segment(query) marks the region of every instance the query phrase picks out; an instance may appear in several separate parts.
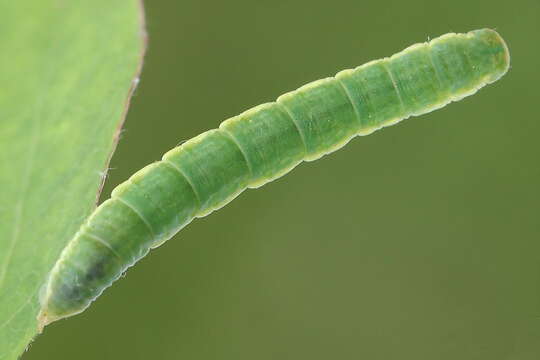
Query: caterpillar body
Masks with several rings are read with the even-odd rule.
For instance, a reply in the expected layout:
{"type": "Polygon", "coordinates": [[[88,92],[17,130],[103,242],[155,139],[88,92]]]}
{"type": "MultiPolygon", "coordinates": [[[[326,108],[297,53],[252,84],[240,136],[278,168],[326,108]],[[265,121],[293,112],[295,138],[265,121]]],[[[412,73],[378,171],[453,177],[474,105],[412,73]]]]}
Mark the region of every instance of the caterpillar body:
{"type": "Polygon", "coordinates": [[[218,128],[203,133],[166,153],[161,160],[143,168],[113,190],[111,198],[102,203],[89,217],[65,248],[49,275],[40,295],[41,309],[38,318],[41,328],[52,321],[80,313],[130,266],[175,234],[194,218],[204,216],[226,204],[247,188],[255,188],[285,174],[301,162],[314,160],[340,148],[356,135],[365,135],[413,115],[421,115],[472,94],[485,85],[495,81],[505,74],[509,67],[509,51],[501,37],[494,30],[482,29],[463,34],[449,33],[426,43],[416,44],[390,57],[373,61],[353,69],[341,71],[336,76],[316,81],[281,96],[274,102],[263,104],[221,123],[218,128]]]}

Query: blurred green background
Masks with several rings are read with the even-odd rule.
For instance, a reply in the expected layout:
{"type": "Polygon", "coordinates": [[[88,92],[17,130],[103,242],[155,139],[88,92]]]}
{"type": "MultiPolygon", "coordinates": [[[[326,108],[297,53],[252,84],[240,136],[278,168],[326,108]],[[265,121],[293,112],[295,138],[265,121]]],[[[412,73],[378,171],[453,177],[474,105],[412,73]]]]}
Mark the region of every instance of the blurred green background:
{"type": "Polygon", "coordinates": [[[430,1],[210,1],[146,1],[149,47],[142,76],[102,197],[108,197],[111,189],[141,167],[160,158],[165,151],[251,106],[266,102],[305,83],[396,52],[413,43],[453,31],[462,32],[484,27],[496,28],[508,42],[512,56],[512,69],[502,80],[457,104],[356,140],[343,149],[316,162],[302,164],[290,174],[258,190],[246,192],[228,206],[206,218],[196,220],[173,239],[140,262],[81,315],[49,326],[23,359],[393,359],[530,360],[540,358],[540,221],[539,112],[540,4],[539,0],[434,2],[430,1]]]}

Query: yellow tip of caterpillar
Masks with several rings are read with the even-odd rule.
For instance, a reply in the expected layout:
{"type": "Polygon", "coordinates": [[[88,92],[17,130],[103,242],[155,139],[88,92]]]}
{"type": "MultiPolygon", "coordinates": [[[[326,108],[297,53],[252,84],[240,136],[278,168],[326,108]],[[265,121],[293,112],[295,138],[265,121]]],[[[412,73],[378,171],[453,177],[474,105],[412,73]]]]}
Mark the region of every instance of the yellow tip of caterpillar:
{"type": "Polygon", "coordinates": [[[40,335],[43,331],[44,327],[57,320],[59,319],[57,318],[51,318],[48,313],[44,310],[42,309],[38,315],[37,317],[38,327],[38,332],[40,335]]]}
{"type": "Polygon", "coordinates": [[[38,333],[41,334],[45,326],[66,316],[61,316],[54,314],[52,314],[48,308],[49,290],[49,280],[47,280],[40,290],[39,296],[41,308],[37,316],[38,329],[38,333]]]}

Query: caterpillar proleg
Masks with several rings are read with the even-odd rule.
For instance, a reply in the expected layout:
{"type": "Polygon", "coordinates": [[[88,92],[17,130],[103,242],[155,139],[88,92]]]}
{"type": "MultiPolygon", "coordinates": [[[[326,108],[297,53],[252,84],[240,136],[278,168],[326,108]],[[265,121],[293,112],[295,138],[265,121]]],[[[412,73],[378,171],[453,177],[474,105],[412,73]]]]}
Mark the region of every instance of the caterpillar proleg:
{"type": "Polygon", "coordinates": [[[499,79],[509,68],[509,52],[502,38],[494,30],[482,29],[460,34],[450,33],[427,42],[413,45],[390,57],[372,61],[356,68],[342,71],[335,76],[315,81],[279,97],[276,101],[255,107],[221,123],[217,129],[206,131],[166,153],[161,160],[143,168],[113,190],[111,196],[94,211],[64,249],[42,288],[39,321],[41,327],[55,320],[80,313],[124,272],[153,248],[159,246],[195,218],[205,216],[228,203],[247,188],[256,188],[283,175],[303,161],[311,161],[340,148],[355,136],[364,135],[412,116],[421,115],[472,94],[482,87],[499,79]]]}

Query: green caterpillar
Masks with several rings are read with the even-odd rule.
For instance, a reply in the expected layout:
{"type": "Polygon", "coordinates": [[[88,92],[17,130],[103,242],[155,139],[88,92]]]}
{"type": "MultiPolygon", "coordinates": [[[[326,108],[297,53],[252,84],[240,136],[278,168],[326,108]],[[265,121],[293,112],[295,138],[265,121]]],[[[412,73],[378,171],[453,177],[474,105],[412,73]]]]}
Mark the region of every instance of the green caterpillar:
{"type": "Polygon", "coordinates": [[[66,247],[49,275],[41,293],[41,311],[38,317],[41,327],[55,320],[80,313],[124,272],[152,249],[170,238],[194,218],[204,216],[225,205],[247,188],[256,188],[285,174],[301,162],[315,160],[342,147],[353,137],[367,134],[413,115],[423,114],[474,93],[480,88],[500,78],[509,69],[509,52],[502,38],[494,30],[482,29],[463,34],[446,34],[429,42],[414,45],[390,57],[373,61],[354,69],[341,71],[336,76],[316,81],[281,96],[276,101],[258,106],[221,123],[218,129],[209,130],[166,153],[161,160],[143,168],[113,190],[111,198],[101,204],[87,220],[66,247]]]}

